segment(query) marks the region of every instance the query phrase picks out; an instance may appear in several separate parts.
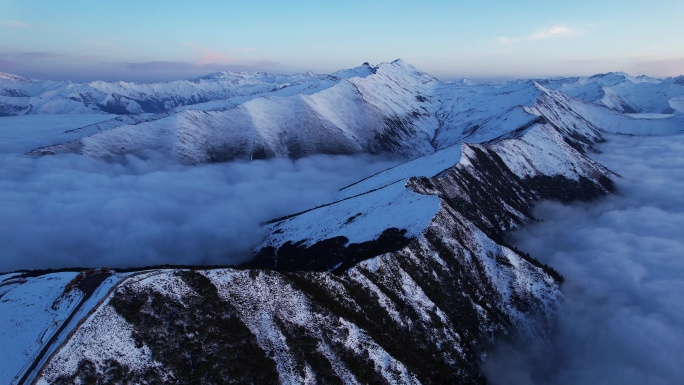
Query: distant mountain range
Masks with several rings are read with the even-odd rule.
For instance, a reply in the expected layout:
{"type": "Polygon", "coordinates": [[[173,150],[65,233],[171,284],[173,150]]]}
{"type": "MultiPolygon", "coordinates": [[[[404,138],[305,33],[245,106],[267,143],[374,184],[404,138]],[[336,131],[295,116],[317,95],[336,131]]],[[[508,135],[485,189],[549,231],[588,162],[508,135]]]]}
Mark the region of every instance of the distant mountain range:
{"type": "Polygon", "coordinates": [[[684,88],[681,78],[657,79],[614,73],[583,78],[514,81],[504,83],[442,82],[399,60],[374,66],[366,65],[328,75],[283,75],[218,73],[194,79],[152,84],[91,82],[86,84],[36,81],[5,74],[0,77],[0,111],[6,115],[33,113],[114,113],[111,120],[64,133],[64,143],[32,150],[32,156],[72,152],[106,158],[152,149],[189,163],[326,154],[386,153],[406,157],[408,161],[341,189],[340,200],[266,223],[268,233],[249,263],[229,268],[153,269],[133,272],[96,272],[77,280],[77,272],[0,276],[0,324],[25,342],[25,355],[0,365],[0,382],[52,384],[81,383],[402,383],[486,383],[479,369],[488,346],[507,343],[515,336],[545,339],[556,316],[562,275],[506,243],[506,234],[532,220],[532,205],[540,199],[587,200],[609,193],[616,175],[588,157],[607,132],[634,135],[674,134],[684,132],[684,88]],[[20,317],[31,318],[31,325],[13,326],[20,317]],[[70,281],[76,288],[64,292],[70,281]]]}
{"type": "Polygon", "coordinates": [[[31,80],[8,74],[0,76],[0,116],[39,113],[108,113],[122,116],[65,135],[65,143],[36,150],[34,154],[77,152],[99,157],[109,157],[150,149],[167,153],[189,163],[280,157],[296,158],[312,154],[392,153],[410,158],[427,154],[462,142],[477,143],[491,140],[534,121],[537,116],[526,111],[543,93],[539,86],[549,90],[557,90],[580,101],[601,105],[621,113],[639,113],[674,114],[684,111],[684,96],[680,77],[662,80],[614,73],[583,78],[566,78],[537,81],[517,81],[499,84],[444,83],[400,60],[375,66],[365,63],[359,67],[326,75],[305,74],[283,75],[220,72],[202,77],[165,83],[143,84],[119,82],[78,83],[31,80]]]}

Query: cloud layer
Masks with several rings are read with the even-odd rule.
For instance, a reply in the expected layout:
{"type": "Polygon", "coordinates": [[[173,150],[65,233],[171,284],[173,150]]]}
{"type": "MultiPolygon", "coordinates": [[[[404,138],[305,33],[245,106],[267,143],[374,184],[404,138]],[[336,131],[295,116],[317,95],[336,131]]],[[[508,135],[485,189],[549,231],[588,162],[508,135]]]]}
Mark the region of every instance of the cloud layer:
{"type": "Polygon", "coordinates": [[[145,62],[125,63],[124,65],[126,68],[138,71],[184,71],[205,72],[226,70],[235,71],[247,71],[251,69],[272,66],[279,63],[266,59],[259,59],[257,60],[249,60],[228,62],[217,62],[195,63],[180,61],[157,61],[145,62]]]}
{"type": "Polygon", "coordinates": [[[684,350],[684,214],[684,181],[681,177],[684,169],[684,135],[663,138],[611,137],[598,160],[624,176],[616,182],[619,190],[616,195],[595,203],[566,205],[549,202],[541,203],[535,213],[545,221],[515,234],[516,245],[559,271],[567,278],[563,288],[565,298],[554,339],[548,346],[519,346],[517,352],[505,351],[493,352],[487,366],[487,374],[493,384],[678,384],[684,376],[681,354],[684,350]]]}
{"type": "MultiPolygon", "coordinates": [[[[5,153],[0,155],[0,257],[0,272],[17,269],[77,266],[140,266],[154,264],[230,264],[244,260],[264,234],[261,222],[333,200],[337,189],[396,163],[385,159],[363,156],[318,156],[291,161],[286,159],[193,166],[184,166],[152,152],[144,157],[128,156],[116,162],[108,162],[79,155],[66,155],[32,158],[11,151],[26,148],[28,143],[24,142],[15,148],[4,146],[5,153]]],[[[18,135],[4,135],[4,139],[18,135]]]]}
{"type": "Polygon", "coordinates": [[[31,78],[54,80],[54,73],[60,73],[71,81],[85,81],[102,80],[117,81],[121,80],[132,81],[166,81],[182,79],[193,76],[205,75],[210,72],[221,71],[245,71],[249,72],[269,70],[278,72],[272,69],[280,63],[264,57],[246,57],[242,54],[250,54],[255,50],[247,47],[225,53],[209,51],[194,52],[191,56],[196,56],[196,60],[185,61],[181,60],[176,61],[162,60],[123,62],[81,51],[75,52],[28,51],[5,48],[0,44],[0,64],[2,72],[8,72],[31,78]]]}

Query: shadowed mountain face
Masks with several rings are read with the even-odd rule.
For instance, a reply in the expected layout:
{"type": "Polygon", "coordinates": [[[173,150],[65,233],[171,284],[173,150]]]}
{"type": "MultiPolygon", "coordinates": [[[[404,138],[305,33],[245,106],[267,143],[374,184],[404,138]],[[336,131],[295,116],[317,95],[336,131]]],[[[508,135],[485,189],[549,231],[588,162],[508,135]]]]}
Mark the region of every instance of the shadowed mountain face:
{"type": "MultiPolygon", "coordinates": [[[[505,243],[507,233],[533,220],[532,205],[539,200],[591,200],[611,192],[616,175],[587,156],[603,138],[602,132],[634,134],[674,134],[682,131],[677,99],[682,87],[677,82],[611,74],[592,77],[497,84],[443,83],[399,60],[373,67],[368,65],[326,76],[221,74],[171,84],[195,84],[199,89],[240,80],[269,84],[269,90],[170,107],[156,115],[123,116],[67,133],[68,142],[31,151],[32,155],[71,152],[106,158],[153,149],[192,163],[273,157],[298,157],[320,153],[387,153],[408,157],[407,161],[341,189],[336,201],[264,223],[265,238],[256,246],[253,259],[238,267],[215,269],[160,269],[112,276],[119,279],[99,303],[90,304],[92,312],[65,332],[70,333],[33,376],[40,383],[216,383],[239,382],[320,383],[485,384],[480,368],[488,347],[518,339],[541,342],[552,332],[563,278],[557,271],[505,243]],[[637,102],[640,91],[651,96],[652,87],[660,87],[661,100],[637,102]]],[[[17,84],[15,93],[31,80],[7,79],[17,84]]],[[[19,285],[30,285],[38,278],[28,278],[19,285]]],[[[150,85],[135,85],[141,93],[150,85]]]]}

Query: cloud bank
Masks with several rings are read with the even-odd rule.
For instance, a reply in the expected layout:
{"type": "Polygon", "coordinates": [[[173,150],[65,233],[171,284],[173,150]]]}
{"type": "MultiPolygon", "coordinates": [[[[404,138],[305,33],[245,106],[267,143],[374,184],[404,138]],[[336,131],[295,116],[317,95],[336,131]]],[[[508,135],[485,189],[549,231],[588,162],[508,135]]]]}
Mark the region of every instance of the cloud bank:
{"type": "Polygon", "coordinates": [[[617,183],[618,194],[595,203],[566,205],[550,202],[541,203],[536,210],[537,217],[545,219],[543,223],[530,227],[514,235],[516,246],[559,270],[566,278],[563,288],[565,299],[560,312],[556,333],[548,346],[519,346],[516,351],[498,351],[491,354],[485,371],[493,384],[679,384],[684,375],[681,356],[684,349],[684,236],[684,178],[684,134],[674,137],[647,138],[637,137],[610,137],[603,154],[595,158],[623,176],[617,183]]]}
{"type": "Polygon", "coordinates": [[[33,158],[12,151],[28,146],[25,142],[17,148],[4,146],[5,153],[0,155],[0,239],[0,271],[77,266],[141,266],[155,264],[229,264],[243,261],[264,234],[261,222],[333,200],[337,189],[396,163],[382,158],[363,156],[316,156],[293,161],[285,159],[192,166],[182,165],[151,152],[142,157],[128,156],[114,163],[73,154],[33,158]]]}
{"type": "Polygon", "coordinates": [[[255,60],[235,61],[230,63],[218,62],[207,62],[195,63],[180,61],[158,61],[142,62],[124,63],[123,65],[128,69],[139,71],[190,71],[194,73],[199,72],[203,73],[211,71],[248,71],[256,68],[260,68],[277,65],[278,62],[266,59],[259,59],[255,60]]]}
{"type": "Polygon", "coordinates": [[[122,62],[113,60],[104,56],[98,56],[91,53],[73,52],[29,51],[9,49],[0,45],[0,65],[3,72],[13,73],[30,78],[55,80],[88,81],[100,80],[111,81],[140,81],[144,82],[167,81],[182,79],[193,76],[198,76],[217,71],[245,71],[250,72],[272,70],[281,63],[277,61],[262,57],[241,57],[240,54],[251,53],[255,49],[243,48],[227,53],[201,52],[196,54],[198,60],[192,61],[167,61],[161,60],[122,62]]]}
{"type": "Polygon", "coordinates": [[[677,58],[663,59],[657,60],[640,58],[633,61],[631,68],[632,72],[640,74],[660,74],[660,76],[679,76],[684,74],[684,57],[679,57],[677,58]]]}

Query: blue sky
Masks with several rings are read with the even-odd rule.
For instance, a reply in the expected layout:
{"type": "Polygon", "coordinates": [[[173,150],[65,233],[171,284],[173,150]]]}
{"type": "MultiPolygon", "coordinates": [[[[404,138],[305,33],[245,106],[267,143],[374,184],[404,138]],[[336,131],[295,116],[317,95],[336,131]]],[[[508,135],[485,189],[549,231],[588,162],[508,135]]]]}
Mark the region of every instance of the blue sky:
{"type": "Polygon", "coordinates": [[[664,76],[684,74],[684,1],[601,0],[451,1],[376,1],[372,0],[320,1],[162,1],[0,0],[0,70],[30,77],[75,80],[164,80],[198,75],[219,70],[280,72],[285,73],[308,71],[323,73],[356,66],[366,61],[375,64],[400,58],[443,80],[490,77],[544,77],[564,75],[586,75],[611,71],[664,76]]]}

